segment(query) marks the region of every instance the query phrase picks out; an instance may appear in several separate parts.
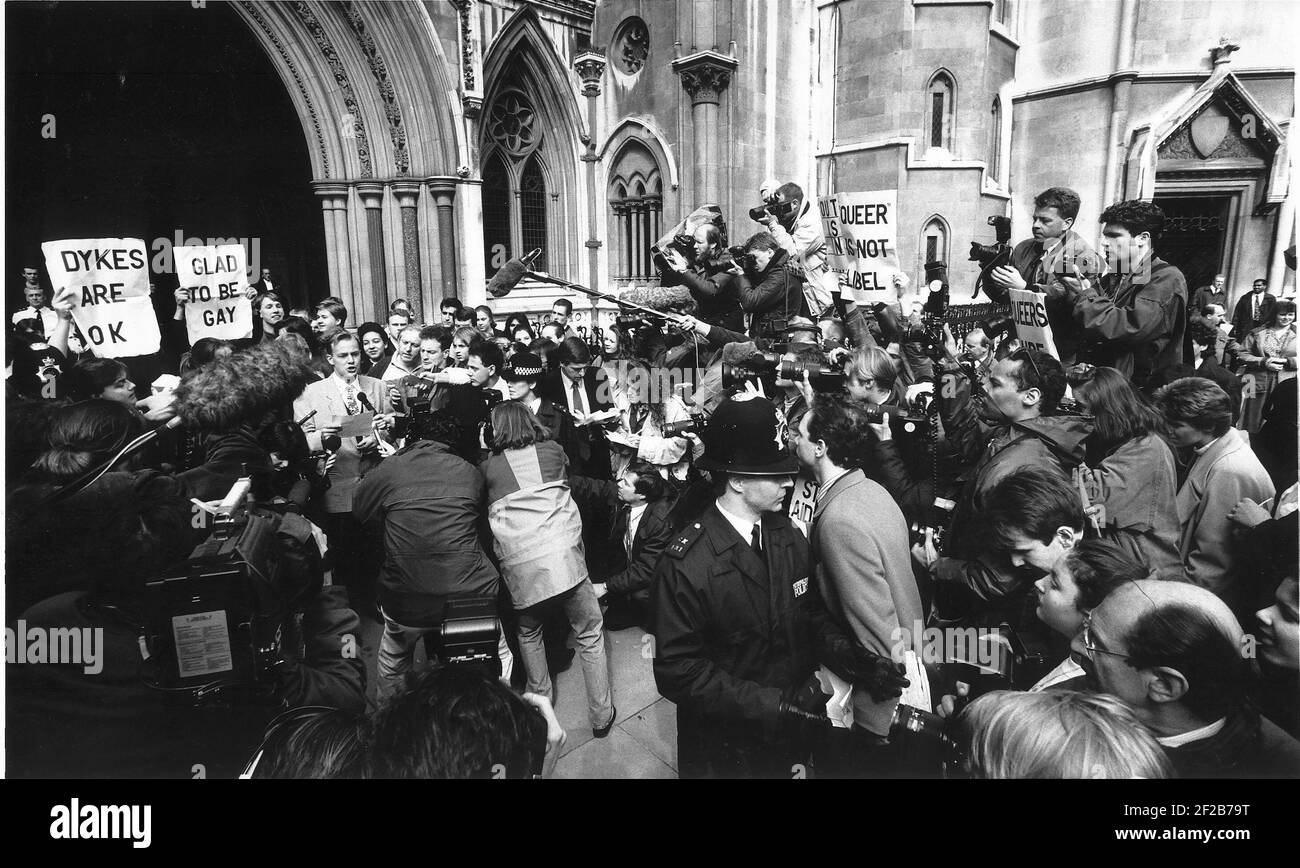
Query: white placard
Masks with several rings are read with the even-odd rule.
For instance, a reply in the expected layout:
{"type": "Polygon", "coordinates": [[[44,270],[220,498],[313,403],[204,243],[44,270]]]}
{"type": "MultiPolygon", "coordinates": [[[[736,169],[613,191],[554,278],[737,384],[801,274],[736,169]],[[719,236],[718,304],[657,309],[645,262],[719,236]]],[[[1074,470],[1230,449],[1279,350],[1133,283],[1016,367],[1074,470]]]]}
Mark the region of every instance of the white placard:
{"type": "Polygon", "coordinates": [[[74,292],[73,319],[95,355],[116,358],[146,355],[158,352],[161,340],[157,319],[150,298],[147,253],[143,240],[131,238],[99,238],[95,239],[68,239],[41,243],[41,247],[56,297],[66,288],[74,292]]]}
{"type": "Polygon", "coordinates": [[[1055,345],[1046,310],[1046,294],[1028,290],[1008,289],[1012,316],[1016,326],[1016,335],[1022,343],[1048,353],[1059,360],[1059,354],[1055,345]]]}
{"type": "Polygon", "coordinates": [[[188,337],[191,344],[202,338],[236,340],[251,337],[253,326],[251,302],[244,295],[247,285],[246,252],[242,244],[187,246],[174,248],[175,266],[180,287],[188,291],[189,297],[185,305],[185,317],[188,337]]]}
{"type": "Polygon", "coordinates": [[[892,303],[898,299],[892,278],[899,273],[897,247],[897,190],[838,193],[818,199],[827,248],[828,267],[838,277],[843,297],[859,304],[892,303]]]}

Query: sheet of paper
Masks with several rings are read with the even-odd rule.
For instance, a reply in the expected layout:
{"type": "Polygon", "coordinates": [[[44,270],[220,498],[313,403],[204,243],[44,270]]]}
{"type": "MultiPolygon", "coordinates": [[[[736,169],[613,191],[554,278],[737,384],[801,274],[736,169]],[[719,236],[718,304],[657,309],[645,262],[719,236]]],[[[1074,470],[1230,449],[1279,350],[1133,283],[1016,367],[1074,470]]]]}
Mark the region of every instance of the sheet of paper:
{"type": "Polygon", "coordinates": [[[816,674],[823,692],[831,695],[831,699],[826,702],[826,714],[835,728],[851,728],[853,724],[852,693],[854,689],[852,685],[840,678],[823,665],[816,674]]]}
{"type": "Polygon", "coordinates": [[[366,412],[360,414],[341,417],[340,437],[363,437],[371,434],[375,413],[366,412]]]}

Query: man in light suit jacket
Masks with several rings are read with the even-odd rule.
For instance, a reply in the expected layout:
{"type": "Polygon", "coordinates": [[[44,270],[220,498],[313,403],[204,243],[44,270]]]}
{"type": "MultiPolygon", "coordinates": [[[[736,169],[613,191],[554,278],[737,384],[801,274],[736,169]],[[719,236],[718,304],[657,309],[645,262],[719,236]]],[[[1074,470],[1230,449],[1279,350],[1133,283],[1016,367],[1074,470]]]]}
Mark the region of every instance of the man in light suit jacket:
{"type": "Polygon", "coordinates": [[[1169,425],[1173,447],[1192,447],[1196,457],[1177,495],[1177,508],[1182,529],[1180,548],[1186,579],[1217,594],[1240,615],[1249,614],[1242,575],[1237,575],[1232,523],[1227,516],[1244,497],[1261,504],[1274,496],[1275,490],[1270,476],[1237,430],[1232,427],[1231,397],[1218,385],[1208,380],[1188,376],[1161,387],[1155,394],[1155,404],[1169,425]]]}
{"type": "MultiPolygon", "coordinates": [[[[867,651],[902,661],[906,650],[920,652],[917,625],[925,621],[920,596],[912,566],[907,523],[899,506],[882,486],[866,477],[861,469],[847,467],[851,456],[860,454],[871,429],[865,408],[842,398],[818,395],[812,408],[799,420],[795,451],[800,463],[813,474],[819,485],[810,537],[813,551],[815,581],[832,617],[867,651]]],[[[879,702],[859,687],[853,692],[854,729],[863,731],[869,744],[887,737],[897,697],[879,702]]]]}
{"type": "Polygon", "coordinates": [[[391,408],[383,381],[359,375],[361,352],[357,337],[341,330],[330,341],[327,357],[334,371],[331,376],[309,385],[294,402],[294,418],[299,419],[311,416],[302,426],[312,451],[330,451],[335,456],[327,474],[329,485],[323,496],[321,526],[326,533],[333,558],[336,583],[347,585],[352,593],[354,606],[360,613],[372,609],[379,562],[377,553],[352,515],[353,497],[360,478],[379,461],[378,444],[380,433],[391,425],[391,408]],[[372,411],[376,413],[375,431],[363,435],[339,434],[346,418],[372,411]]]}

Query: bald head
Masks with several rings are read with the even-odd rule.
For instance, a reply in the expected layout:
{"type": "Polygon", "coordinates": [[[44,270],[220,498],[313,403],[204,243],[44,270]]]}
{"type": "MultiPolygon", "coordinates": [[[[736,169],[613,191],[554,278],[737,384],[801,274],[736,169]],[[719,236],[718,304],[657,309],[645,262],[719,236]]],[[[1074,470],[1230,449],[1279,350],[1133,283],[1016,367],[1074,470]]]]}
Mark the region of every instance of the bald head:
{"type": "Polygon", "coordinates": [[[1228,606],[1210,591],[1184,582],[1144,580],[1118,586],[1091,614],[1086,643],[1082,635],[1074,641],[1075,656],[1084,668],[1094,688],[1121,697],[1157,735],[1186,731],[1222,719],[1243,706],[1254,671],[1243,654],[1243,632],[1228,606]]]}
{"type": "Polygon", "coordinates": [[[1244,633],[1229,607],[1216,595],[1204,588],[1186,582],[1145,579],[1121,585],[1105,598],[1100,607],[1113,607],[1127,623],[1126,632],[1135,624],[1151,613],[1173,608],[1187,607],[1198,611],[1215,625],[1227,640],[1238,646],[1244,633]]]}

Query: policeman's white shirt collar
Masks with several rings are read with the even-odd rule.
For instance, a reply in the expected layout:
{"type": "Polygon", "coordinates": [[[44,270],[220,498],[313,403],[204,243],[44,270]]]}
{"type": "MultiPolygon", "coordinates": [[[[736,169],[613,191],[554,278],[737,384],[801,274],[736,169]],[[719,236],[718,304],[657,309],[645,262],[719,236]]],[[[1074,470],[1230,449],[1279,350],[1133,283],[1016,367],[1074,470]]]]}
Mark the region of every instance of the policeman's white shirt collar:
{"type": "Polygon", "coordinates": [[[1222,718],[1217,721],[1204,727],[1177,735],[1157,738],[1157,742],[1167,748],[1177,748],[1192,742],[1203,740],[1212,737],[1222,730],[1226,723],[1226,718],[1222,718]]]}
{"type": "Polygon", "coordinates": [[[733,527],[743,540],[748,544],[752,538],[752,532],[755,525],[760,525],[761,522],[751,522],[728,511],[721,505],[720,501],[715,501],[718,510],[722,515],[733,527]]]}

